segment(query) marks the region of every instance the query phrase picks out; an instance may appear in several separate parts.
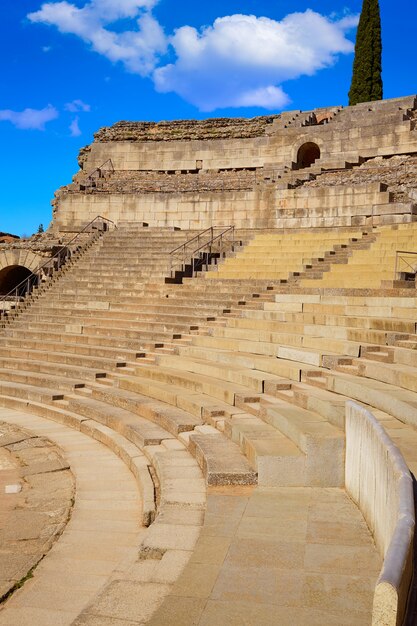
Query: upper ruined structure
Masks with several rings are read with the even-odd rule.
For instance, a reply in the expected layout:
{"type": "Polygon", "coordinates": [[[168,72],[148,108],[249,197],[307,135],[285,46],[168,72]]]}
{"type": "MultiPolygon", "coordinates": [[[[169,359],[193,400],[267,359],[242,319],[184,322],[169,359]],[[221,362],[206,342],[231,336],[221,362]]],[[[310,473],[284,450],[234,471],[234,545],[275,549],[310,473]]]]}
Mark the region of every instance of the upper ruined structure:
{"type": "Polygon", "coordinates": [[[413,220],[416,192],[410,171],[414,166],[417,153],[417,96],[362,104],[351,107],[333,107],[306,112],[296,111],[250,119],[217,119],[164,122],[121,122],[98,131],[92,144],[81,150],[79,160],[80,169],[71,185],[59,189],[54,200],[54,227],[60,231],[76,231],[99,214],[116,222],[146,222],[154,226],[175,226],[185,229],[202,229],[212,225],[232,224],[241,228],[284,228],[326,226],[355,226],[369,223],[371,216],[374,224],[403,221],[413,220]]]}

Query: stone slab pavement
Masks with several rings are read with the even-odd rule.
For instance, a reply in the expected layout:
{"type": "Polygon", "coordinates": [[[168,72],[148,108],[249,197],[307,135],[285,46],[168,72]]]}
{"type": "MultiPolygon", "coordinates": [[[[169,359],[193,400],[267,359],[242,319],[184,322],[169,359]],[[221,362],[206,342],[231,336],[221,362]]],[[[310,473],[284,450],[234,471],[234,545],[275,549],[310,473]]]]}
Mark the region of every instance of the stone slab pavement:
{"type": "MultiPolygon", "coordinates": [[[[37,567],[32,578],[5,603],[0,611],[0,626],[68,626],[97,595],[115,570],[119,570],[136,557],[144,529],[140,527],[141,511],[140,497],[134,477],[119,458],[100,443],[77,431],[43,418],[6,409],[0,409],[0,419],[31,430],[38,435],[44,435],[59,445],[64,452],[76,480],[76,495],[72,516],[61,537],[37,567]]],[[[12,467],[10,480],[14,479],[12,467]]]]}
{"type": "MultiPolygon", "coordinates": [[[[36,570],[34,578],[11,598],[0,613],[0,626],[58,626],[70,624],[77,626],[195,626],[348,626],[370,625],[374,586],[382,564],[362,515],[342,489],[298,488],[223,487],[209,489],[204,525],[192,546],[172,548],[159,560],[136,560],[142,531],[138,526],[140,504],[134,480],[119,459],[101,445],[78,432],[37,417],[14,413],[13,421],[44,434],[61,446],[76,476],[77,493],[73,516],[62,536],[36,570]]],[[[0,410],[0,419],[6,420],[4,412],[0,410]]],[[[185,523],[195,523],[191,516],[185,523]]]]}
{"type": "Polygon", "coordinates": [[[363,516],[342,489],[231,487],[210,489],[204,527],[191,559],[166,599],[150,620],[147,626],[306,626],[370,625],[374,587],[382,564],[363,516]]]}

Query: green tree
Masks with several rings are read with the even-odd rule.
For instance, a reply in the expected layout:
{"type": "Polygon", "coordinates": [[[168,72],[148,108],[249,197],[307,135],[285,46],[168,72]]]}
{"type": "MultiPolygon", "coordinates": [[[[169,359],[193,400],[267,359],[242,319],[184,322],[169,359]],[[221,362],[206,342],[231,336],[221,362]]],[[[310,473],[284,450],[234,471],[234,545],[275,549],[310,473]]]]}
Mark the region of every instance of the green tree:
{"type": "Polygon", "coordinates": [[[40,234],[44,233],[44,228],[42,223],[41,223],[38,228],[37,233],[40,234]]]}
{"type": "Polygon", "coordinates": [[[381,23],[380,15],[379,0],[363,0],[363,5],[357,32],[352,81],[349,93],[349,105],[354,105],[363,102],[379,100],[383,99],[383,88],[381,72],[382,70],[382,64],[381,60],[382,54],[381,23]]]}

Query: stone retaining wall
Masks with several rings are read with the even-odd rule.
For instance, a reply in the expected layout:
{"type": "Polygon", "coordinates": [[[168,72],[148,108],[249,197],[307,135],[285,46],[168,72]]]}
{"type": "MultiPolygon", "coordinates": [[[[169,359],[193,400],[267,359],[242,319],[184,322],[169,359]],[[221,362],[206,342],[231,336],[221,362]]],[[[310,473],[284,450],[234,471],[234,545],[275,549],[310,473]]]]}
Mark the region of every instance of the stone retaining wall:
{"type": "Polygon", "coordinates": [[[413,574],[413,546],[415,522],[413,487],[413,480],[402,455],[383,428],[369,411],[353,402],[348,402],[346,412],[346,454],[345,477],[346,488],[349,494],[358,505],[374,536],[376,546],[385,560],[375,589],[372,626],[398,626],[402,624],[406,613],[408,596],[413,574]]]}
{"type": "Polygon", "coordinates": [[[146,193],[70,193],[62,197],[56,219],[57,225],[61,231],[78,230],[98,214],[117,222],[146,222],[151,226],[201,230],[214,225],[234,225],[238,228],[296,228],[365,226],[414,221],[416,209],[412,203],[394,203],[388,191],[377,182],[368,185],[336,186],[328,188],[300,188],[288,190],[276,190],[259,187],[251,190],[213,192],[163,193],[154,192],[146,193]]]}
{"type": "MultiPolygon", "coordinates": [[[[214,224],[233,224],[239,228],[289,228],[364,225],[374,204],[388,204],[389,200],[363,198],[362,204],[357,191],[355,199],[341,205],[336,204],[332,185],[294,189],[300,176],[305,182],[325,170],[344,170],[361,164],[366,158],[410,154],[417,154],[417,135],[413,119],[417,104],[416,96],[365,104],[352,107],[305,112],[295,111],[273,116],[248,119],[218,119],[165,122],[121,122],[96,133],[94,142],[80,151],[80,168],[72,184],[59,189],[53,202],[55,230],[74,231],[100,213],[115,221],[144,221],[156,226],[174,226],[203,229],[214,224]],[[320,156],[310,167],[300,167],[305,164],[300,155],[306,144],[315,144],[315,156],[319,148],[320,156]],[[293,209],[304,209],[302,214],[287,214],[293,209]]],[[[375,224],[411,221],[411,211],[391,211],[389,206],[375,224]]],[[[395,200],[402,202],[410,199],[400,194],[395,200]]],[[[351,185],[358,186],[355,179],[345,193],[349,196],[351,185]]]]}

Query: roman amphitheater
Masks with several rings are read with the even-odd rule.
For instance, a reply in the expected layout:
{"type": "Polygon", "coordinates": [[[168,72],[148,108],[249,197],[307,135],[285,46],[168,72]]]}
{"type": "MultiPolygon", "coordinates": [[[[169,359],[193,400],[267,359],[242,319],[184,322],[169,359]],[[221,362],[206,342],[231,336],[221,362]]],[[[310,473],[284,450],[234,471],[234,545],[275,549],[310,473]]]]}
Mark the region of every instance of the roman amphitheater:
{"type": "Polygon", "coordinates": [[[417,102],[416,96],[371,103],[254,118],[150,123],[121,122],[97,132],[93,143],[81,151],[74,181],[54,194],[52,225],[45,234],[0,244],[0,626],[192,626],[292,626],[415,625],[414,476],[417,469],[417,102]]]}

